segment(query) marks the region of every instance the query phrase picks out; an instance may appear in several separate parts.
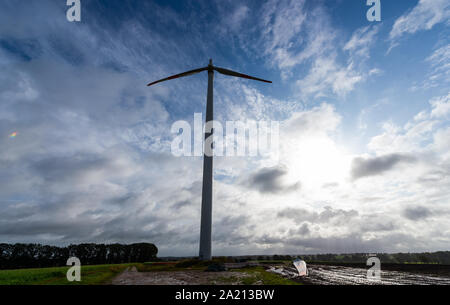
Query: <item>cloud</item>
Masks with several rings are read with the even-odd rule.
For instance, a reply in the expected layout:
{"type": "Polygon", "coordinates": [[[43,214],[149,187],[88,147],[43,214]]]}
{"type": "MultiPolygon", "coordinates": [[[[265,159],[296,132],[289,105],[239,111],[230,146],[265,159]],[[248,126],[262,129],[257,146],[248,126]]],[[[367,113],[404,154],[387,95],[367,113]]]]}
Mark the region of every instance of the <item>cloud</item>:
{"type": "Polygon", "coordinates": [[[336,130],[342,120],[341,114],[337,113],[335,108],[332,104],[323,103],[319,106],[316,106],[310,109],[292,113],[290,117],[282,123],[282,129],[283,133],[289,136],[295,136],[297,138],[304,135],[313,136],[325,135],[336,130]]]}
{"type": "MultiPolygon", "coordinates": [[[[423,79],[419,81],[414,82],[410,89],[410,90],[414,91],[423,90],[434,88],[436,89],[442,87],[447,88],[450,81],[450,44],[446,44],[437,48],[425,59],[425,63],[429,64],[428,71],[423,79]]],[[[442,41],[437,44],[442,45],[442,41]]]]}
{"type": "MultiPolygon", "coordinates": [[[[426,62],[428,62],[431,66],[431,70],[428,74],[422,86],[425,89],[439,87],[437,86],[448,84],[450,81],[450,44],[446,45],[436,49],[430,56],[426,58],[426,62]]],[[[419,89],[416,85],[413,89],[419,89]]]]}
{"type": "Polygon", "coordinates": [[[250,218],[246,215],[240,215],[234,216],[228,215],[223,217],[215,223],[215,227],[213,235],[214,240],[216,241],[218,246],[220,246],[224,244],[229,246],[232,245],[244,245],[248,242],[249,236],[245,232],[248,225],[250,218]]]}
{"type": "Polygon", "coordinates": [[[358,216],[358,212],[355,210],[351,210],[333,209],[332,207],[326,206],[320,213],[316,212],[312,212],[304,209],[298,208],[287,208],[282,210],[277,213],[277,217],[282,218],[292,219],[296,223],[301,223],[305,221],[312,223],[323,223],[330,224],[332,223],[336,225],[347,223],[354,217],[358,216]]]}
{"type": "Polygon", "coordinates": [[[423,146],[422,144],[430,139],[430,137],[438,122],[434,120],[426,120],[404,125],[403,129],[389,121],[383,124],[383,133],[371,138],[368,144],[368,148],[378,154],[390,154],[399,152],[406,153],[413,151],[420,151],[423,146]]]}
{"type": "Polygon", "coordinates": [[[420,0],[414,8],[398,18],[395,22],[389,36],[394,46],[397,39],[407,34],[413,34],[419,31],[425,30],[429,30],[437,24],[448,21],[450,17],[450,5],[448,1],[444,0],[420,0]]]}
{"type": "MultiPolygon", "coordinates": [[[[274,51],[273,55],[273,59],[282,73],[282,77],[286,79],[290,74],[288,70],[295,67],[298,65],[306,63],[309,60],[315,60],[318,58],[328,57],[328,52],[333,49],[330,43],[334,38],[334,33],[318,28],[315,22],[310,25],[308,37],[303,46],[298,49],[291,50],[288,48],[279,48],[274,51]]],[[[317,16],[318,18],[322,18],[321,16],[317,16]]]]}
{"type": "Polygon", "coordinates": [[[326,183],[322,185],[322,188],[326,189],[329,188],[335,188],[339,186],[339,183],[335,182],[329,182],[331,183],[326,183]]]}
{"type": "Polygon", "coordinates": [[[261,49],[265,50],[265,57],[270,65],[277,67],[280,71],[283,80],[295,80],[294,90],[304,100],[320,98],[326,96],[335,96],[342,97],[354,90],[355,86],[377,71],[372,68],[365,72],[367,67],[363,66],[361,58],[367,59],[369,55],[369,50],[378,31],[378,27],[372,27],[362,28],[356,31],[348,42],[342,41],[341,36],[326,9],[321,4],[313,3],[310,8],[305,1],[269,1],[262,7],[259,27],[262,33],[255,51],[261,49]],[[343,57],[342,51],[347,51],[343,57]]]}
{"type": "Polygon", "coordinates": [[[282,120],[290,116],[292,112],[303,108],[295,101],[281,101],[269,95],[265,95],[260,91],[251,87],[235,78],[223,78],[215,87],[218,102],[215,106],[217,110],[216,116],[218,120],[227,121],[244,121],[254,120],[259,121],[282,120]]]}
{"type": "Polygon", "coordinates": [[[257,189],[260,193],[273,193],[290,192],[296,190],[300,188],[300,183],[298,182],[294,184],[288,185],[283,181],[283,177],[287,175],[288,172],[286,168],[279,166],[278,167],[266,168],[262,168],[257,172],[251,175],[247,183],[248,187],[257,189]]]}
{"type": "Polygon", "coordinates": [[[278,64],[280,68],[294,65],[295,64],[292,60],[288,59],[288,50],[299,40],[301,31],[303,27],[306,17],[304,10],[305,1],[270,1],[265,4],[263,8],[263,14],[261,20],[261,27],[264,28],[265,46],[265,54],[274,54],[274,62],[278,64]]]}
{"type": "Polygon", "coordinates": [[[303,223],[299,229],[298,228],[297,233],[303,236],[308,235],[309,235],[311,231],[310,230],[308,223],[303,223]]]}
{"type": "Polygon", "coordinates": [[[173,208],[177,209],[177,210],[187,206],[190,206],[192,203],[191,202],[187,200],[182,200],[184,201],[179,201],[172,205],[173,208]]]}
{"type": "Polygon", "coordinates": [[[363,158],[359,157],[354,159],[352,165],[352,178],[355,180],[365,177],[380,175],[392,169],[397,165],[404,163],[408,163],[415,162],[415,158],[409,155],[399,154],[390,154],[388,155],[381,156],[370,158],[363,158]]]}
{"type": "Polygon", "coordinates": [[[375,232],[385,232],[396,231],[399,227],[397,223],[397,219],[395,217],[391,217],[383,214],[370,214],[364,215],[358,220],[359,224],[358,225],[360,229],[358,229],[362,232],[374,233],[375,232]]]}
{"type": "Polygon", "coordinates": [[[443,119],[447,118],[450,113],[450,93],[446,96],[439,97],[431,100],[430,103],[432,107],[431,116],[433,118],[443,118],[443,119]]]}
{"type": "Polygon", "coordinates": [[[366,58],[370,58],[370,50],[371,46],[375,43],[375,37],[378,33],[380,27],[374,26],[368,26],[357,29],[349,40],[344,46],[343,50],[348,51],[355,55],[366,58]]]}
{"type": "MultiPolygon", "coordinates": [[[[91,154],[77,154],[71,156],[46,158],[38,161],[31,165],[31,167],[35,172],[38,175],[50,183],[61,182],[65,182],[66,179],[85,181],[90,174],[100,174],[101,170],[111,166],[109,160],[102,156],[91,154]]],[[[117,169],[112,168],[110,174],[117,172],[117,169]]],[[[96,178],[95,180],[100,180],[96,178]]]]}
{"type": "Polygon", "coordinates": [[[440,129],[436,131],[436,132],[433,136],[433,143],[434,149],[440,153],[442,153],[444,157],[448,156],[450,153],[449,149],[450,145],[450,127],[440,129]]]}
{"type": "Polygon", "coordinates": [[[450,95],[445,95],[432,98],[429,101],[430,109],[424,110],[415,115],[413,119],[409,121],[402,127],[398,126],[391,121],[387,121],[382,125],[383,129],[382,133],[371,138],[368,144],[368,148],[378,154],[406,153],[417,152],[415,153],[429,152],[430,147],[427,146],[441,126],[445,123],[450,111],[450,95]]]}
{"type": "Polygon", "coordinates": [[[335,56],[332,55],[328,57],[320,57],[315,60],[309,73],[306,77],[297,81],[296,85],[303,96],[312,96],[316,98],[327,96],[327,92],[331,92],[341,97],[345,95],[354,89],[355,85],[363,80],[363,76],[358,72],[353,69],[354,68],[352,64],[346,67],[340,65],[336,63],[335,56]]]}
{"type": "Polygon", "coordinates": [[[379,238],[364,238],[363,234],[355,233],[339,236],[326,236],[328,237],[316,236],[312,237],[306,236],[297,236],[289,238],[282,238],[266,234],[256,241],[273,251],[282,250],[283,253],[360,253],[381,252],[385,251],[387,244],[391,245],[391,249],[397,249],[394,251],[407,251],[410,244],[417,243],[417,239],[408,235],[400,233],[391,233],[379,238]]]}
{"type": "Polygon", "coordinates": [[[240,28],[242,23],[248,15],[249,13],[249,9],[247,6],[243,5],[236,8],[229,19],[228,18],[228,23],[230,27],[234,30],[236,30],[240,28]]]}
{"type": "Polygon", "coordinates": [[[432,212],[427,208],[422,206],[419,206],[415,207],[411,207],[405,208],[403,212],[403,216],[408,219],[414,221],[425,219],[431,216],[432,212]]]}

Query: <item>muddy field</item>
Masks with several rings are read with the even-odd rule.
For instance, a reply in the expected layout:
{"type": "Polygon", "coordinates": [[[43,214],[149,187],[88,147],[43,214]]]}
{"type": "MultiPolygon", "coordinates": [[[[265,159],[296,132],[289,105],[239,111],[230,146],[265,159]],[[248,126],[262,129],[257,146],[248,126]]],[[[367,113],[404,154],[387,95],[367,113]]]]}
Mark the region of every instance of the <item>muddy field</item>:
{"type": "MultiPolygon", "coordinates": [[[[265,265],[264,267],[267,271],[278,274],[285,278],[307,285],[450,285],[450,266],[432,265],[415,265],[387,264],[381,268],[381,281],[367,279],[367,273],[368,267],[362,264],[343,264],[339,265],[325,264],[308,264],[308,269],[309,275],[305,277],[299,277],[297,270],[292,266],[281,264],[279,265],[265,265]]],[[[138,272],[135,266],[128,269],[112,280],[112,285],[212,285],[231,284],[237,285],[242,284],[242,280],[250,275],[244,272],[231,271],[213,272],[205,272],[201,270],[166,271],[138,272]]],[[[256,285],[263,283],[255,282],[256,285]]]]}
{"type": "Polygon", "coordinates": [[[376,281],[367,279],[367,267],[363,268],[363,265],[338,266],[334,265],[308,265],[309,276],[305,277],[299,278],[295,267],[277,266],[270,266],[268,271],[274,272],[298,282],[309,285],[450,285],[450,266],[442,266],[436,265],[432,266],[426,265],[392,265],[386,266],[388,270],[381,268],[381,281],[376,281]]]}
{"type": "Polygon", "coordinates": [[[112,285],[204,285],[239,284],[241,279],[247,276],[246,273],[225,271],[221,272],[206,272],[197,270],[175,271],[168,271],[138,272],[135,266],[130,269],[127,269],[112,281],[112,285]]]}

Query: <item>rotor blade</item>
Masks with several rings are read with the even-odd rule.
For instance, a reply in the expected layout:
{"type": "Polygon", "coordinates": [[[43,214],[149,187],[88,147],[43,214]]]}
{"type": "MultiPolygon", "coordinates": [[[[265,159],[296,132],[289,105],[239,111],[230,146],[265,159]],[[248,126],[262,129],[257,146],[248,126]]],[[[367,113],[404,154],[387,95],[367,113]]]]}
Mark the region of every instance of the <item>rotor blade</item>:
{"type": "Polygon", "coordinates": [[[214,71],[215,70],[222,74],[238,77],[255,80],[264,82],[268,83],[272,83],[272,81],[270,81],[262,79],[247,75],[243,74],[237,72],[222,68],[216,67],[214,67],[214,71]]]}
{"type": "Polygon", "coordinates": [[[201,68],[193,70],[192,70],[178,74],[153,82],[148,84],[147,86],[149,86],[165,81],[174,79],[191,75],[204,71],[208,69],[208,67],[203,67],[205,68],[201,68]]]}

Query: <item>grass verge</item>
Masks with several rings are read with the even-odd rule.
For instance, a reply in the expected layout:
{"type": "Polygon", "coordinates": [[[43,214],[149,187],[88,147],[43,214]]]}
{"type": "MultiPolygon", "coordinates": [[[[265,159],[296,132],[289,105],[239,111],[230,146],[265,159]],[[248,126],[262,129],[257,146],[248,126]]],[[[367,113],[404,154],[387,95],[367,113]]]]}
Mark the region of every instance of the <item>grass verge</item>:
{"type": "Polygon", "coordinates": [[[81,282],[71,282],[67,281],[66,274],[70,267],[59,267],[49,268],[29,269],[5,270],[0,270],[0,285],[94,285],[107,284],[117,275],[127,267],[135,265],[136,264],[119,264],[115,265],[103,265],[81,266],[81,282]]]}

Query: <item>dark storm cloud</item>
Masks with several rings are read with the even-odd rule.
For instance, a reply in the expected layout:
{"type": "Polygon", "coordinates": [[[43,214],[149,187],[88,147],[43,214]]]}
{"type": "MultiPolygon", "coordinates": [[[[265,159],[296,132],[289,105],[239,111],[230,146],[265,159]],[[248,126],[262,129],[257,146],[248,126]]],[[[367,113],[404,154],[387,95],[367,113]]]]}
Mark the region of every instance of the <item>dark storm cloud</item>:
{"type": "Polygon", "coordinates": [[[13,221],[0,221],[0,236],[4,237],[27,236],[37,236],[40,234],[44,234],[56,236],[61,238],[65,238],[69,237],[73,239],[90,237],[92,232],[92,225],[91,220],[84,220],[78,219],[75,221],[61,220],[49,221],[47,219],[35,221],[33,220],[13,221]]]}
{"type": "MultiPolygon", "coordinates": [[[[16,240],[26,237],[38,240],[40,235],[51,236],[60,243],[97,242],[115,242],[128,243],[145,241],[160,244],[172,243],[179,244],[196,241],[196,239],[189,239],[186,235],[194,235],[198,238],[198,234],[194,234],[190,226],[186,227],[172,228],[168,225],[173,217],[163,213],[142,213],[143,205],[133,201],[128,203],[125,209],[120,209],[121,213],[110,212],[108,207],[102,206],[96,209],[85,209],[79,216],[71,213],[70,206],[76,207],[77,203],[59,203],[60,209],[54,209],[41,205],[37,205],[41,210],[36,214],[39,219],[35,220],[33,217],[19,221],[2,217],[0,221],[0,235],[2,239],[12,239],[16,240]]],[[[121,201],[123,197],[118,197],[113,200],[121,201]]],[[[116,207],[111,209],[117,211],[116,207]]]]}
{"type": "Polygon", "coordinates": [[[310,233],[310,231],[308,223],[303,223],[301,227],[299,228],[297,232],[301,235],[309,235],[310,233]]]}
{"type": "Polygon", "coordinates": [[[191,204],[191,202],[187,200],[181,200],[183,201],[179,201],[172,205],[172,207],[176,209],[180,209],[184,207],[192,205],[191,204]]]}
{"type": "Polygon", "coordinates": [[[364,177],[379,175],[392,169],[398,164],[407,162],[410,163],[416,161],[416,159],[410,155],[398,154],[389,154],[384,156],[369,158],[355,158],[352,163],[352,169],[351,173],[354,180],[364,177]]]}
{"type": "Polygon", "coordinates": [[[181,187],[180,191],[175,195],[173,196],[174,202],[170,207],[172,209],[178,212],[178,210],[186,208],[187,209],[192,209],[198,207],[195,203],[200,204],[201,202],[202,180],[197,180],[184,187],[181,187]]]}
{"type": "Polygon", "coordinates": [[[33,164],[31,166],[35,173],[49,182],[60,181],[79,176],[88,171],[97,171],[109,165],[109,160],[102,156],[94,154],[79,153],[72,156],[56,157],[47,158],[40,160],[33,164]]]}
{"type": "Polygon", "coordinates": [[[245,215],[239,215],[237,216],[227,216],[223,217],[218,221],[214,225],[213,235],[213,239],[219,243],[227,244],[232,245],[240,244],[244,244],[248,243],[250,237],[243,233],[243,228],[248,227],[249,217],[245,215]]]}
{"type": "Polygon", "coordinates": [[[282,188],[279,182],[280,178],[287,174],[286,170],[279,168],[264,168],[257,173],[252,176],[250,182],[254,184],[262,192],[276,192],[281,190],[282,188]]]}
{"type": "Polygon", "coordinates": [[[428,171],[430,172],[425,173],[418,178],[417,181],[418,182],[422,184],[430,186],[440,182],[450,176],[450,166],[444,164],[440,164],[437,166],[441,168],[437,170],[428,171]]]}
{"type": "Polygon", "coordinates": [[[371,245],[368,243],[363,241],[360,236],[355,234],[350,236],[330,238],[317,237],[305,238],[301,237],[293,238],[289,240],[288,244],[292,246],[297,246],[308,249],[320,252],[327,252],[331,251],[342,252],[348,251],[353,252],[363,252],[371,245]]]}
{"type": "MultiPolygon", "coordinates": [[[[109,226],[110,219],[114,217],[110,210],[117,210],[117,208],[106,206],[112,202],[123,202],[124,196],[115,197],[109,200],[105,200],[99,199],[103,202],[95,202],[99,197],[99,193],[95,189],[89,192],[76,191],[68,192],[63,192],[58,195],[44,187],[40,187],[38,192],[44,194],[41,200],[38,195],[34,198],[35,204],[24,204],[18,203],[5,207],[0,207],[0,238],[16,240],[26,237],[32,240],[37,240],[40,235],[51,236],[60,242],[71,241],[99,241],[97,234],[102,231],[115,232],[114,226],[109,226]]],[[[127,205],[128,210],[134,210],[133,205],[127,205]]]]}
{"type": "Polygon", "coordinates": [[[325,207],[323,211],[319,213],[315,212],[311,212],[307,210],[299,208],[288,208],[281,211],[277,213],[277,217],[282,218],[286,218],[294,220],[294,222],[299,223],[306,221],[313,223],[326,223],[330,222],[337,223],[345,223],[354,217],[358,216],[358,212],[355,210],[350,210],[334,209],[331,207],[325,207]]]}
{"type": "Polygon", "coordinates": [[[386,232],[393,231],[399,228],[398,227],[398,226],[394,220],[390,218],[385,216],[373,215],[366,215],[361,219],[359,227],[359,231],[364,232],[386,232]]]}
{"type": "Polygon", "coordinates": [[[251,175],[247,183],[248,187],[257,189],[260,193],[278,193],[287,191],[287,192],[296,190],[300,188],[300,182],[291,185],[287,185],[283,183],[283,177],[287,175],[288,172],[286,168],[282,167],[273,167],[271,168],[262,168],[257,172],[251,175]]]}
{"type": "MultiPolygon", "coordinates": [[[[39,209],[36,205],[26,204],[22,204],[20,201],[16,202],[0,202],[0,225],[2,221],[7,221],[13,219],[18,221],[29,217],[37,213],[39,209]]],[[[1,225],[0,228],[1,231],[1,225]]]]}
{"type": "Polygon", "coordinates": [[[130,193],[125,194],[125,195],[113,198],[106,201],[108,204],[115,205],[122,207],[125,207],[126,204],[136,199],[136,194],[130,193]]]}
{"type": "Polygon", "coordinates": [[[287,238],[265,235],[254,241],[274,251],[281,251],[284,253],[353,253],[382,252],[397,249],[400,251],[405,250],[404,245],[413,244],[417,243],[416,239],[406,234],[392,233],[379,238],[367,239],[358,233],[354,233],[345,236],[315,237],[305,237],[300,235],[287,238]]]}
{"type": "Polygon", "coordinates": [[[428,208],[421,206],[417,206],[415,207],[409,207],[404,209],[403,212],[403,216],[408,219],[411,220],[415,221],[428,218],[432,215],[432,213],[428,208]]]}
{"type": "Polygon", "coordinates": [[[151,215],[141,215],[137,209],[133,209],[133,210],[113,218],[104,224],[104,230],[96,236],[96,239],[105,240],[118,240],[122,241],[133,240],[133,241],[147,239],[145,240],[150,240],[156,237],[160,238],[170,231],[167,222],[168,219],[162,216],[151,215]],[[146,226],[150,227],[145,228],[146,226]]]}

